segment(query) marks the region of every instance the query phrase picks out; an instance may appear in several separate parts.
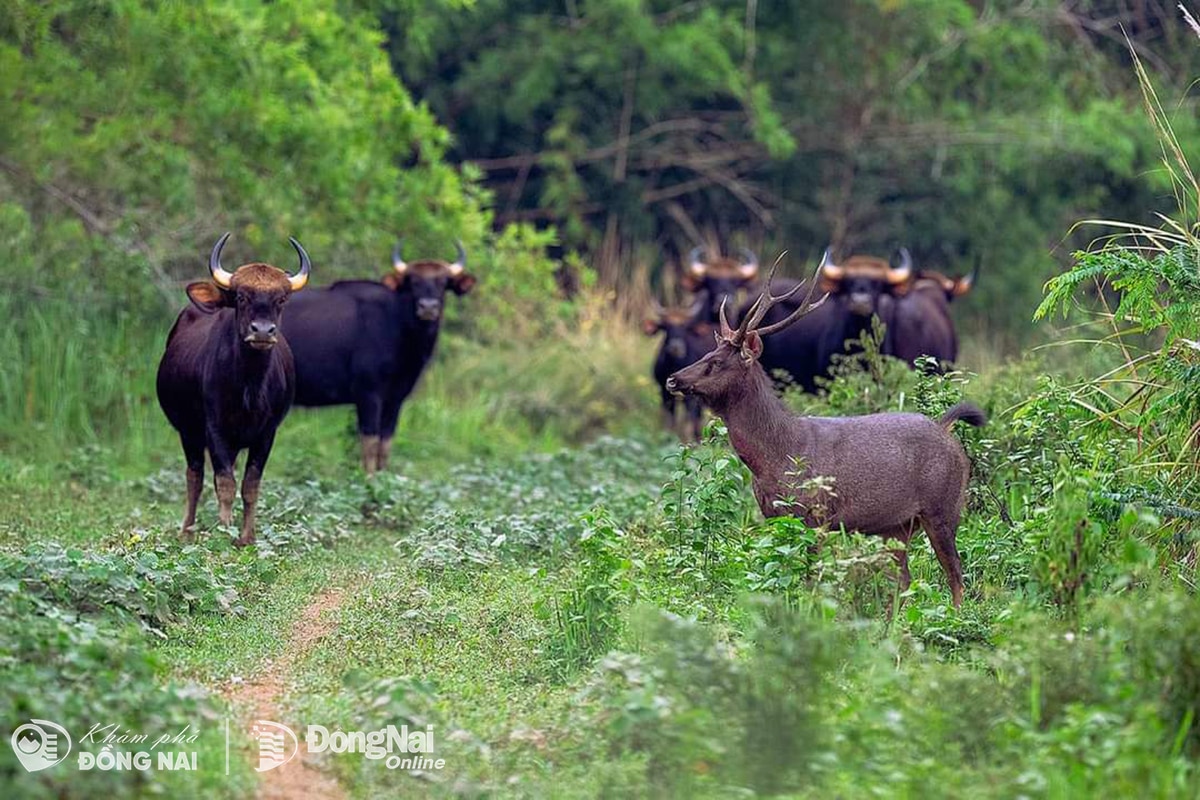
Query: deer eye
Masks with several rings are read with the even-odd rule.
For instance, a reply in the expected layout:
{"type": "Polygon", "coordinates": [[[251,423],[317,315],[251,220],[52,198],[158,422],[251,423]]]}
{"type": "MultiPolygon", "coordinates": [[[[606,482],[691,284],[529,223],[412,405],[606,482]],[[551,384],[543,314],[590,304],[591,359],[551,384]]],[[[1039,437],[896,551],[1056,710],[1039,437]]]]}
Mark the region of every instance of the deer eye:
{"type": "Polygon", "coordinates": [[[713,364],[709,363],[706,367],[704,372],[704,376],[707,376],[711,374],[713,370],[713,364]]]}

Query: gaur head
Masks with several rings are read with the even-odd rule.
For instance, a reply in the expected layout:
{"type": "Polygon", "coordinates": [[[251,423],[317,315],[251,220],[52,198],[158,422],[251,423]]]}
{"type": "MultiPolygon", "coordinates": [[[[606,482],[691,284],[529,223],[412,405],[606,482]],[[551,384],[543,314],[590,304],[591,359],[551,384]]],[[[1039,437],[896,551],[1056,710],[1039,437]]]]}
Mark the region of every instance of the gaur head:
{"type": "Polygon", "coordinates": [[[279,324],[283,306],[292,293],[303,288],[307,283],[311,267],[309,256],[297,240],[288,237],[300,258],[300,270],[292,276],[279,268],[263,263],[250,263],[239,267],[231,273],[221,266],[221,253],[231,234],[227,232],[217,242],[210,254],[209,267],[212,280],[190,283],[186,289],[187,295],[196,308],[205,313],[213,313],[222,307],[235,309],[238,338],[248,347],[262,351],[270,350],[278,341],[279,324]]]}
{"type": "Polygon", "coordinates": [[[705,304],[701,297],[689,308],[664,308],[655,300],[653,304],[653,315],[643,322],[643,331],[648,336],[655,336],[661,332],[665,334],[664,345],[665,351],[672,359],[683,359],[687,356],[689,334],[708,328],[708,324],[699,318],[705,304]]]}
{"type": "Polygon", "coordinates": [[[412,295],[414,314],[418,320],[431,324],[439,322],[442,316],[445,292],[449,290],[460,296],[470,293],[477,279],[465,270],[466,254],[461,242],[456,242],[457,257],[455,261],[426,260],[407,263],[402,256],[402,242],[398,242],[393,251],[393,273],[384,279],[384,284],[397,291],[406,290],[412,295]]]}
{"type": "MultiPolygon", "coordinates": [[[[785,328],[822,305],[829,298],[827,294],[814,303],[812,297],[818,282],[814,280],[797,283],[790,291],[778,296],[771,294],[770,285],[776,268],[772,268],[766,289],[749,309],[738,328],[734,329],[728,324],[724,303],[719,310],[719,330],[715,333],[717,346],[693,364],[674,373],[666,381],[666,390],[680,394],[696,396],[716,411],[726,408],[746,392],[759,390],[762,384],[752,375],[755,371],[765,376],[758,361],[763,351],[763,338],[785,328]],[[785,319],[759,328],[760,323],[772,307],[793,297],[807,285],[808,290],[804,300],[785,319]]],[[[827,250],[817,273],[827,264],[829,254],[827,250]]]]}
{"type": "Polygon", "coordinates": [[[865,256],[852,256],[841,264],[835,264],[827,258],[820,272],[821,289],[836,297],[842,298],[847,311],[857,316],[869,317],[878,312],[879,297],[890,294],[902,294],[906,291],[913,274],[911,257],[907,249],[901,248],[890,262],[880,258],[865,256]]]}
{"type": "Polygon", "coordinates": [[[707,293],[706,321],[714,322],[723,301],[728,298],[731,303],[735,302],[738,291],[756,279],[758,275],[758,259],[754,253],[744,248],[740,250],[738,259],[723,257],[707,259],[703,247],[694,247],[689,256],[682,280],[683,286],[690,291],[707,293]]]}

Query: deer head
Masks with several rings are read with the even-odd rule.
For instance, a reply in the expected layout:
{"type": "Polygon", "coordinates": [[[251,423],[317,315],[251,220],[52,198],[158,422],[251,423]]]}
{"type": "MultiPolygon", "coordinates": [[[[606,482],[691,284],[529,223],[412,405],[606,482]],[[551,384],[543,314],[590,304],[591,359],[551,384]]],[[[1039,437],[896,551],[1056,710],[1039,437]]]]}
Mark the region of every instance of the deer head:
{"type": "Polygon", "coordinates": [[[765,385],[757,380],[751,380],[752,372],[763,373],[758,361],[762,353],[762,338],[784,329],[822,305],[828,299],[828,293],[818,301],[812,302],[818,276],[831,257],[828,249],[813,280],[800,283],[786,293],[776,296],[770,290],[779,259],[772,267],[765,290],[751,307],[737,328],[730,326],[726,313],[726,304],[722,303],[719,313],[719,330],[716,334],[717,347],[692,365],[673,374],[666,383],[667,390],[686,395],[695,395],[716,411],[726,407],[751,388],[765,385]],[[759,328],[760,323],[774,306],[789,300],[804,288],[807,282],[807,292],[802,301],[785,319],[759,328]]]}

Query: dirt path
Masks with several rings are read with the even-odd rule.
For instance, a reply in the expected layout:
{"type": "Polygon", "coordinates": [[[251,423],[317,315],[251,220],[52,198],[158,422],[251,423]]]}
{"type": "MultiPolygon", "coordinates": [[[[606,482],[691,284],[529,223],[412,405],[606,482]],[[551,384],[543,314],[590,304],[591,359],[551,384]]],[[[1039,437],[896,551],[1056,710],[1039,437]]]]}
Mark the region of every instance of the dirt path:
{"type": "MultiPolygon", "coordinates": [[[[299,753],[287,763],[260,773],[261,781],[257,796],[263,800],[343,800],[345,794],[335,780],[306,761],[302,742],[303,729],[299,721],[283,719],[278,703],[285,691],[287,677],[296,661],[303,657],[321,639],[333,631],[335,624],[330,617],[343,603],[344,589],[330,588],[321,593],[304,609],[292,627],[282,652],[278,658],[265,661],[259,672],[250,679],[228,686],[223,692],[227,700],[241,711],[247,732],[260,719],[289,725],[298,738],[299,753]]],[[[290,753],[290,741],[285,745],[290,753]]]]}

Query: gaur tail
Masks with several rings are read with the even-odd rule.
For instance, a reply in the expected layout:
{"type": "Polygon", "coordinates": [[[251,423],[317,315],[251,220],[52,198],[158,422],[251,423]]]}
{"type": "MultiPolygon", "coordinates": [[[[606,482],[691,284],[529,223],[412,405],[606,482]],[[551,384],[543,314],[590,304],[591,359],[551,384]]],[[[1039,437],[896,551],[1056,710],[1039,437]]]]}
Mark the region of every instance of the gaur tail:
{"type": "Polygon", "coordinates": [[[948,430],[955,421],[961,420],[975,427],[981,427],[985,425],[987,420],[983,411],[971,403],[961,402],[949,409],[939,420],[939,424],[948,430]]]}

